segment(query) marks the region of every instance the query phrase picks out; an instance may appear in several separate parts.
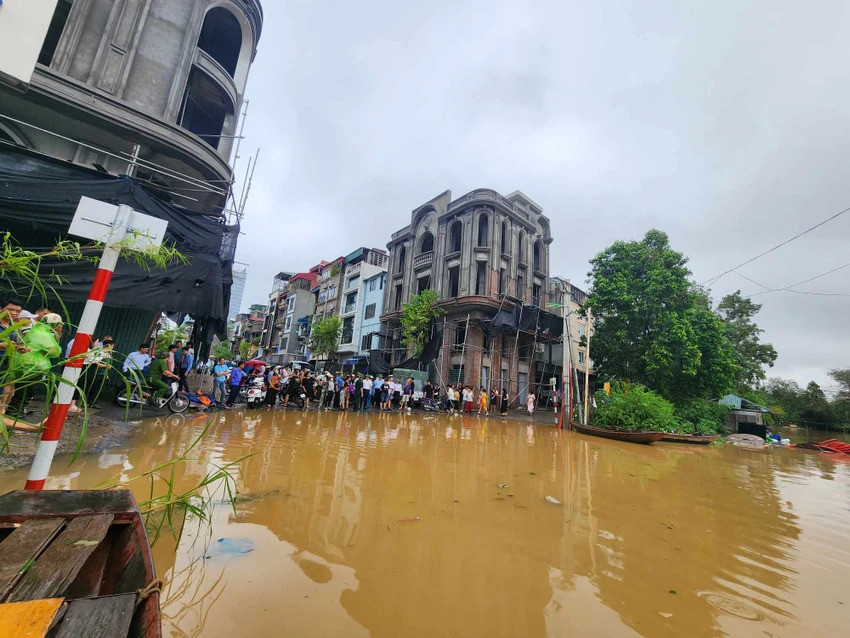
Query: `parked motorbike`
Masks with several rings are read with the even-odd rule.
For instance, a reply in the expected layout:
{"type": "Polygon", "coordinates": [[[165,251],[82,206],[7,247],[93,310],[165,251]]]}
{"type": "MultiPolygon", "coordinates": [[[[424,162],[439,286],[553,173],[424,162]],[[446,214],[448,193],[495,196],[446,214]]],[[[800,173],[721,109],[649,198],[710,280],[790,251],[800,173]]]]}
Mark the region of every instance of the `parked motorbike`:
{"type": "Polygon", "coordinates": [[[247,387],[245,397],[248,409],[255,408],[261,406],[265,401],[267,392],[262,377],[255,377],[247,387]]]}
{"type": "Polygon", "coordinates": [[[131,383],[129,391],[125,385],[116,393],[116,403],[122,407],[148,407],[156,409],[161,409],[167,406],[172,413],[183,413],[189,408],[190,401],[186,393],[178,390],[178,384],[175,380],[169,386],[169,390],[164,397],[155,399],[151,390],[137,383],[131,383]],[[151,395],[146,398],[145,394],[151,395]]]}

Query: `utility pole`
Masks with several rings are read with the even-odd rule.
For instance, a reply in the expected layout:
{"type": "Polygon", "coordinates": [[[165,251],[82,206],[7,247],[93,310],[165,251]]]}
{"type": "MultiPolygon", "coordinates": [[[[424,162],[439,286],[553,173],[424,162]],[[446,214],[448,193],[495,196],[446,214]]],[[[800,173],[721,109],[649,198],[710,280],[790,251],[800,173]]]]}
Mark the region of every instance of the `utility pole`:
{"type": "MultiPolygon", "coordinates": [[[[568,312],[567,307],[569,303],[569,294],[566,286],[562,286],[562,298],[561,302],[563,323],[562,346],[562,362],[561,413],[560,426],[563,430],[565,415],[567,412],[567,406],[571,404],[572,399],[571,394],[571,387],[569,381],[569,372],[571,365],[568,343],[568,312]]],[[[569,420],[566,425],[569,427],[569,420]]]]}
{"type": "Polygon", "coordinates": [[[586,338],[587,345],[585,355],[585,385],[584,408],[584,425],[588,425],[589,417],[589,373],[590,351],[592,314],[589,308],[586,314],[587,321],[586,338]]]}

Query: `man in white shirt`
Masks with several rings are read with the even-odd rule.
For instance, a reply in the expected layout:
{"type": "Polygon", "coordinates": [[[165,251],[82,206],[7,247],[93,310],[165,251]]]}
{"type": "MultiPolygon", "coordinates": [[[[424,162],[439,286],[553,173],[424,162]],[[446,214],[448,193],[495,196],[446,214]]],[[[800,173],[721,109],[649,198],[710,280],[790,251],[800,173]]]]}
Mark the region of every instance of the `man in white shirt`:
{"type": "Polygon", "coordinates": [[[141,375],[151,362],[151,358],[149,354],[150,345],[146,343],[140,344],[139,351],[130,353],[125,360],[122,368],[124,373],[126,373],[132,369],[134,373],[141,375]]]}
{"type": "Polygon", "coordinates": [[[373,385],[373,381],[371,375],[367,375],[363,380],[363,400],[362,405],[364,411],[368,410],[370,406],[372,398],[373,385]]]}

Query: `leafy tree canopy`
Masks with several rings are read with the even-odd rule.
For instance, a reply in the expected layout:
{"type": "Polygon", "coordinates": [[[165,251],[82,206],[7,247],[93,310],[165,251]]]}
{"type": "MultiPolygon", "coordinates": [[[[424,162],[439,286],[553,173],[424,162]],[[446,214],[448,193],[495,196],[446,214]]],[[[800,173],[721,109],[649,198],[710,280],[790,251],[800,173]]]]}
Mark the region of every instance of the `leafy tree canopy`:
{"type": "Polygon", "coordinates": [[[402,333],[402,344],[412,349],[414,358],[421,356],[424,346],[428,339],[433,322],[444,314],[444,310],[435,306],[439,300],[439,296],[435,291],[428,289],[412,297],[409,302],[403,304],[401,319],[402,333]]]}
{"type": "Polygon", "coordinates": [[[765,366],[772,367],[777,357],[777,352],[771,344],[759,342],[762,331],[752,320],[762,306],[742,296],[739,290],[722,298],[717,308],[717,312],[724,322],[727,337],[734,348],[736,362],[739,367],[735,380],[736,387],[742,392],[756,387],[766,379],[765,366]]]}
{"type": "Polygon", "coordinates": [[[597,255],[591,262],[592,289],[587,303],[596,316],[593,358],[600,376],[625,379],[640,383],[669,400],[677,402],[698,398],[713,399],[725,394],[733,385],[738,366],[722,321],[711,309],[710,300],[691,282],[686,257],[670,248],[668,235],[653,228],[639,241],[618,241],[597,255]]]}
{"type": "Polygon", "coordinates": [[[324,359],[330,359],[337,353],[342,327],[342,322],[339,317],[333,316],[328,316],[314,321],[312,325],[310,341],[311,351],[317,355],[324,355],[324,359]]]}
{"type": "Polygon", "coordinates": [[[212,348],[211,355],[214,360],[218,360],[218,359],[223,357],[227,360],[231,359],[233,354],[228,344],[223,342],[219,342],[212,348]]]}

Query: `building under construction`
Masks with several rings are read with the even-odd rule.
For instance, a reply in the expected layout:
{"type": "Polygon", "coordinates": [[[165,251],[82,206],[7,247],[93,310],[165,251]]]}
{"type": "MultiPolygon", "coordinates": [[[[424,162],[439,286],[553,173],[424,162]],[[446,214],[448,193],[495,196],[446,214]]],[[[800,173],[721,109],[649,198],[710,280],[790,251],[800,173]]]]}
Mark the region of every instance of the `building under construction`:
{"type": "Polygon", "coordinates": [[[561,372],[542,358],[546,345],[562,341],[563,323],[561,316],[544,310],[550,294],[549,267],[550,225],[540,206],[518,190],[506,197],[490,189],[478,189],[454,201],[448,191],[412,211],[410,225],[393,234],[389,248],[389,275],[384,299],[382,359],[371,367],[428,365],[439,384],[464,384],[509,390],[512,401],[524,401],[530,386],[539,394],[539,386],[561,372]],[[419,361],[408,360],[408,351],[400,342],[401,305],[413,295],[427,289],[435,290],[441,298],[438,306],[446,312],[419,361]]]}
{"type": "MultiPolygon", "coordinates": [[[[43,251],[65,234],[81,196],[130,206],[143,213],[168,220],[167,237],[187,259],[186,264],[173,264],[165,271],[150,271],[122,261],[115,272],[97,331],[115,334],[117,350],[134,349],[163,311],[195,317],[196,341],[210,340],[214,331],[223,334],[228,309],[233,263],[243,198],[233,193],[233,170],[230,160],[238,140],[237,125],[248,74],[260,38],[262,11],[258,0],[145,0],[58,0],[31,76],[20,81],[0,80],[0,222],[23,247],[43,251]]],[[[68,305],[70,323],[76,323],[95,271],[90,263],[44,264],[43,270],[54,270],[65,279],[58,293],[68,305]]],[[[30,45],[31,33],[22,30],[20,48],[30,45]]]]}

